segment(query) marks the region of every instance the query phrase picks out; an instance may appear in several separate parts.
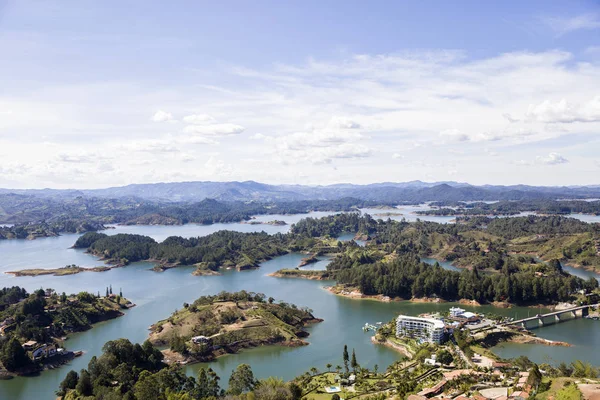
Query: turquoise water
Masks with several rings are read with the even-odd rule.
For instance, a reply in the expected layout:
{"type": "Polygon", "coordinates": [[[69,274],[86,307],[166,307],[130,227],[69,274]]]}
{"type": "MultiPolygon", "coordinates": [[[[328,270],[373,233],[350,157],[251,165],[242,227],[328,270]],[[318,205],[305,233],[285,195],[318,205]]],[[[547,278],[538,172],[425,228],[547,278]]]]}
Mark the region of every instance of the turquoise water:
{"type": "MultiPolygon", "coordinates": [[[[84,290],[102,293],[108,285],[122,289],[124,295],[138,305],[123,317],[99,324],[89,331],[72,335],[65,345],[72,350],[84,350],[86,354],[62,368],[43,372],[40,376],[0,381],[0,399],[53,399],[55,390],[70,368],[77,370],[86,367],[90,357],[101,354],[101,347],[106,341],[123,337],[139,343],[147,338],[149,326],[202,295],[242,289],[264,293],[275,298],[313,309],[314,315],[326,321],[309,327],[309,346],[297,348],[263,347],[224,357],[210,364],[226,382],[231,371],[240,363],[249,363],[258,377],[275,376],[289,379],[313,367],[323,370],[328,362],[334,365],[343,363],[341,355],[344,343],[355,349],[359,362],[365,366],[379,365],[381,370],[401,356],[386,347],[372,345],[370,335],[361,329],[365,322],[372,323],[389,320],[401,313],[416,315],[425,312],[446,311],[452,303],[432,304],[403,302],[385,303],[367,300],[353,300],[333,295],[322,288],[334,282],[273,278],[266,275],[282,268],[296,268],[304,254],[289,254],[263,263],[260,269],[240,272],[225,270],[222,276],[195,277],[190,274],[194,267],[180,267],[162,272],[153,272],[151,263],[138,263],[100,273],[90,272],[61,277],[46,276],[17,278],[1,272],[26,268],[55,268],[70,264],[85,266],[102,265],[97,259],[79,250],[69,249],[79,235],[64,235],[59,237],[32,241],[20,240],[8,240],[0,241],[0,287],[18,285],[31,291],[41,287],[51,287],[60,292],[73,292],[84,290]]],[[[592,349],[600,343],[600,322],[585,320],[577,320],[544,328],[537,331],[540,336],[552,339],[565,340],[576,345],[570,348],[561,348],[532,345],[508,345],[498,348],[502,356],[525,354],[537,361],[544,361],[545,354],[551,354],[559,361],[580,358],[600,365],[600,354],[592,349]]],[[[176,226],[142,226],[120,227],[106,232],[110,234],[124,232],[148,235],[160,241],[170,235],[191,236],[205,235],[221,229],[248,231],[286,232],[290,226],[251,225],[247,224],[217,224],[209,226],[194,225],[176,226]]],[[[537,313],[538,309],[516,308],[507,310],[484,307],[462,307],[471,310],[519,317],[537,313]]],[[[268,216],[267,220],[280,219],[291,221],[295,216],[268,216]]],[[[310,267],[322,269],[328,264],[325,258],[310,267]]],[[[198,365],[185,367],[190,374],[195,374],[198,365]]]]}

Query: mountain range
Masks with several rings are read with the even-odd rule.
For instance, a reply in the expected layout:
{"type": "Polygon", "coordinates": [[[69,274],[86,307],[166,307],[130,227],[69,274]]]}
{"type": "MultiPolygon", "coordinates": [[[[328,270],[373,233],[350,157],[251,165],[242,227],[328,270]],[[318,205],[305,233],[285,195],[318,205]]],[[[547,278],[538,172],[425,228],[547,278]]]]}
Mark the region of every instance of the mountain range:
{"type": "Polygon", "coordinates": [[[125,198],[164,202],[195,202],[208,198],[223,201],[248,201],[271,202],[306,200],[330,200],[348,197],[385,203],[400,203],[404,202],[417,203],[429,201],[478,201],[511,200],[600,198],[600,185],[586,186],[562,186],[558,187],[519,185],[506,186],[492,185],[477,186],[458,182],[424,182],[420,181],[400,182],[385,182],[362,185],[350,184],[338,184],[323,186],[293,185],[271,185],[253,181],[229,182],[194,181],[190,182],[138,184],[100,189],[78,190],[42,189],[0,189],[0,194],[15,194],[46,198],[63,199],[82,197],[109,198],[125,198]]]}

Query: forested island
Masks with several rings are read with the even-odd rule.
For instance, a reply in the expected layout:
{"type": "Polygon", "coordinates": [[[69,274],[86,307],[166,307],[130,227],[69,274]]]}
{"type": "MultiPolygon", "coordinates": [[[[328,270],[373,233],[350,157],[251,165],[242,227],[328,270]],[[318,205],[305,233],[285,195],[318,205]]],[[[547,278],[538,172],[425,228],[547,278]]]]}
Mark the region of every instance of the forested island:
{"type": "Polygon", "coordinates": [[[597,289],[598,281],[592,278],[586,281],[564,272],[561,262],[593,269],[600,266],[598,251],[599,226],[575,219],[555,216],[535,216],[508,218],[475,217],[453,225],[421,221],[414,222],[374,219],[370,216],[357,213],[346,213],[317,219],[306,218],[293,225],[288,234],[245,233],[221,231],[199,238],[170,237],[160,243],[149,237],[126,234],[110,236],[99,233],[86,233],[74,245],[117,265],[144,260],[156,262],[161,269],[182,265],[197,265],[196,274],[216,272],[221,268],[256,269],[262,261],[290,252],[306,252],[309,260],[323,253],[334,256],[325,272],[293,270],[280,271],[274,276],[290,276],[336,280],[339,284],[367,295],[384,295],[392,298],[413,299],[469,300],[480,303],[551,304],[574,299],[579,292],[589,293],[597,289]],[[458,272],[421,262],[422,257],[451,261],[465,270],[458,272]],[[340,242],[336,238],[345,232],[354,232],[368,241],[367,247],[360,247],[354,241],[340,242]]]}
{"type": "Polygon", "coordinates": [[[51,289],[40,289],[30,294],[24,289],[16,286],[0,289],[0,376],[6,377],[35,373],[47,367],[60,365],[72,359],[76,354],[63,348],[63,342],[68,334],[90,329],[95,323],[119,317],[125,314],[121,311],[134,305],[121,294],[112,294],[112,288],[106,288],[105,296],[83,292],[70,295],[57,293],[51,289]]]}
{"type": "Polygon", "coordinates": [[[277,302],[272,298],[267,298],[264,294],[241,291],[234,293],[222,292],[217,295],[201,297],[191,304],[185,304],[181,310],[175,312],[168,318],[152,325],[149,339],[152,344],[160,346],[168,345],[170,349],[164,351],[168,363],[189,363],[203,361],[210,361],[221,355],[237,352],[242,349],[266,345],[279,345],[295,347],[309,344],[302,339],[309,335],[302,329],[305,325],[323,321],[314,317],[311,310],[282,302],[277,302]]]}
{"type": "Polygon", "coordinates": [[[68,219],[58,222],[46,223],[48,222],[20,224],[7,226],[0,226],[0,240],[5,239],[26,239],[31,240],[39,238],[52,237],[58,236],[62,233],[83,233],[93,231],[103,230],[107,228],[101,223],[93,221],[84,221],[68,219]]]}

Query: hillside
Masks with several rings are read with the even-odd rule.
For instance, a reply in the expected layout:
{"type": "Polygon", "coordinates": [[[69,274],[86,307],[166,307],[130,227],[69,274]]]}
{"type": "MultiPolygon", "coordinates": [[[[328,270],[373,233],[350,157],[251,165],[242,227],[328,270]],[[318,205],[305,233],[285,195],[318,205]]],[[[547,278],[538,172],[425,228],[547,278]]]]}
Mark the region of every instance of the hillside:
{"type": "Polygon", "coordinates": [[[307,337],[308,333],[302,329],[305,325],[321,321],[313,316],[310,310],[301,308],[282,302],[276,304],[272,298],[266,299],[264,295],[242,292],[233,293],[223,292],[215,296],[203,296],[191,304],[185,304],[183,309],[175,312],[168,318],[152,325],[149,339],[152,344],[161,346],[169,345],[170,349],[165,352],[168,362],[183,362],[208,361],[227,353],[233,353],[245,348],[276,344],[290,346],[300,346],[308,344],[301,339],[307,337]]]}

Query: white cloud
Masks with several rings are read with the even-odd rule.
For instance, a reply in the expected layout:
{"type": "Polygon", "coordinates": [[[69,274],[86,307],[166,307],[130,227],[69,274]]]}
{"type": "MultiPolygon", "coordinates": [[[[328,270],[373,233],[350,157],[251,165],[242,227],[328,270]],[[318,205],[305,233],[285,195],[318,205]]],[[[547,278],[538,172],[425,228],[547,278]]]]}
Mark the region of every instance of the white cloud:
{"type": "Polygon", "coordinates": [[[265,135],[260,133],[258,133],[249,137],[249,139],[254,140],[262,140],[267,138],[269,137],[265,135]]]}
{"type": "Polygon", "coordinates": [[[210,156],[204,164],[204,171],[207,175],[211,176],[220,177],[226,177],[231,175],[233,171],[232,165],[227,164],[222,160],[217,158],[214,156],[210,156]]]}
{"type": "Polygon", "coordinates": [[[171,113],[160,110],[158,110],[152,117],[152,121],[157,122],[164,122],[171,121],[173,120],[173,116],[171,113]]]}
{"type": "Polygon", "coordinates": [[[205,114],[192,114],[194,115],[189,115],[184,117],[183,120],[185,123],[192,124],[197,124],[201,125],[213,123],[215,122],[215,117],[214,119],[211,115],[205,114]]]}
{"type": "Polygon", "coordinates": [[[170,153],[179,152],[180,150],[174,143],[172,140],[166,139],[145,139],[141,140],[137,140],[126,142],[120,145],[121,148],[130,151],[139,152],[158,153],[156,154],[165,153],[170,153]]]}
{"type": "Polygon", "coordinates": [[[579,30],[594,30],[600,28],[600,17],[596,14],[588,13],[572,17],[546,17],[542,18],[542,22],[548,26],[559,36],[565,35],[565,34],[579,30]]]}
{"type": "Polygon", "coordinates": [[[333,129],[360,129],[361,125],[357,122],[350,119],[346,117],[341,117],[335,116],[333,117],[332,117],[328,124],[328,128],[333,129]]]}
{"type": "Polygon", "coordinates": [[[221,136],[236,135],[244,132],[245,128],[239,125],[234,124],[230,123],[221,123],[223,124],[200,125],[189,125],[184,128],[183,133],[191,133],[200,135],[221,136]]]}
{"type": "Polygon", "coordinates": [[[191,135],[182,135],[173,139],[174,142],[181,144],[198,144],[215,145],[220,143],[212,139],[203,136],[191,135]]]}
{"type": "Polygon", "coordinates": [[[398,153],[394,153],[392,156],[393,159],[403,159],[404,157],[403,155],[398,153]]]}
{"type": "Polygon", "coordinates": [[[584,104],[572,104],[563,99],[557,102],[546,100],[539,104],[535,105],[531,104],[528,109],[526,116],[529,121],[535,121],[547,123],[562,123],[585,122],[600,122],[600,96],[597,96],[584,104]]]}
{"type": "Polygon", "coordinates": [[[469,136],[461,132],[460,130],[456,129],[448,129],[440,132],[440,136],[453,140],[461,142],[462,141],[466,141],[470,140],[469,136]]]}
{"type": "Polygon", "coordinates": [[[104,160],[111,159],[111,157],[105,156],[94,152],[90,152],[78,150],[79,151],[60,153],[57,158],[60,162],[74,163],[93,163],[104,160]]]}
{"type": "Polygon", "coordinates": [[[510,113],[503,113],[502,115],[508,122],[513,123],[519,122],[519,119],[513,118],[510,113]]]}
{"type": "MultiPolygon", "coordinates": [[[[401,180],[422,179],[429,175],[446,180],[449,168],[458,170],[458,179],[478,183],[519,182],[538,184],[580,184],[598,179],[578,163],[592,151],[588,141],[600,132],[599,106],[600,65],[579,53],[552,50],[537,52],[512,52],[485,58],[470,57],[464,52],[430,51],[392,54],[350,55],[343,59],[314,59],[292,65],[275,65],[244,71],[222,68],[207,75],[179,76],[166,88],[135,84],[44,84],[35,92],[3,87],[0,97],[0,109],[13,112],[0,114],[0,150],[4,164],[22,163],[26,153],[30,168],[19,184],[33,186],[94,186],[161,180],[204,178],[205,163],[220,140],[226,149],[217,159],[232,167],[232,178],[286,182],[319,184],[346,181],[401,180]],[[552,148],[566,154],[573,162],[554,169],[552,176],[542,173],[543,168],[523,168],[506,160],[526,159],[535,164],[535,154],[546,155],[552,148]],[[114,155],[115,171],[94,175],[94,179],[68,181],[68,176],[79,178],[99,163],[85,162],[87,153],[114,155]],[[174,123],[150,123],[148,109],[154,112],[157,104],[174,113],[160,118],[174,123]],[[36,164],[45,165],[50,162],[69,165],[49,169],[50,173],[33,172],[36,164]],[[459,158],[447,149],[461,148],[460,168],[449,165],[459,158]],[[391,167],[399,163],[392,155],[404,156],[402,171],[391,167]],[[172,132],[176,115],[183,127],[172,132]],[[181,164],[186,152],[196,159],[181,164]],[[51,150],[41,142],[57,143],[51,150]],[[561,137],[571,132],[572,142],[561,137]],[[488,146],[496,156],[483,152],[488,146]],[[249,135],[225,136],[242,132],[249,135]],[[302,164],[302,179],[298,173],[302,164]],[[329,162],[331,167],[319,165],[329,162]]],[[[0,185],[7,180],[0,173],[0,185]]]]}
{"type": "Polygon", "coordinates": [[[568,160],[558,153],[554,152],[550,152],[548,156],[544,157],[540,156],[536,157],[536,163],[548,165],[555,165],[567,163],[570,161],[568,160]]]}

